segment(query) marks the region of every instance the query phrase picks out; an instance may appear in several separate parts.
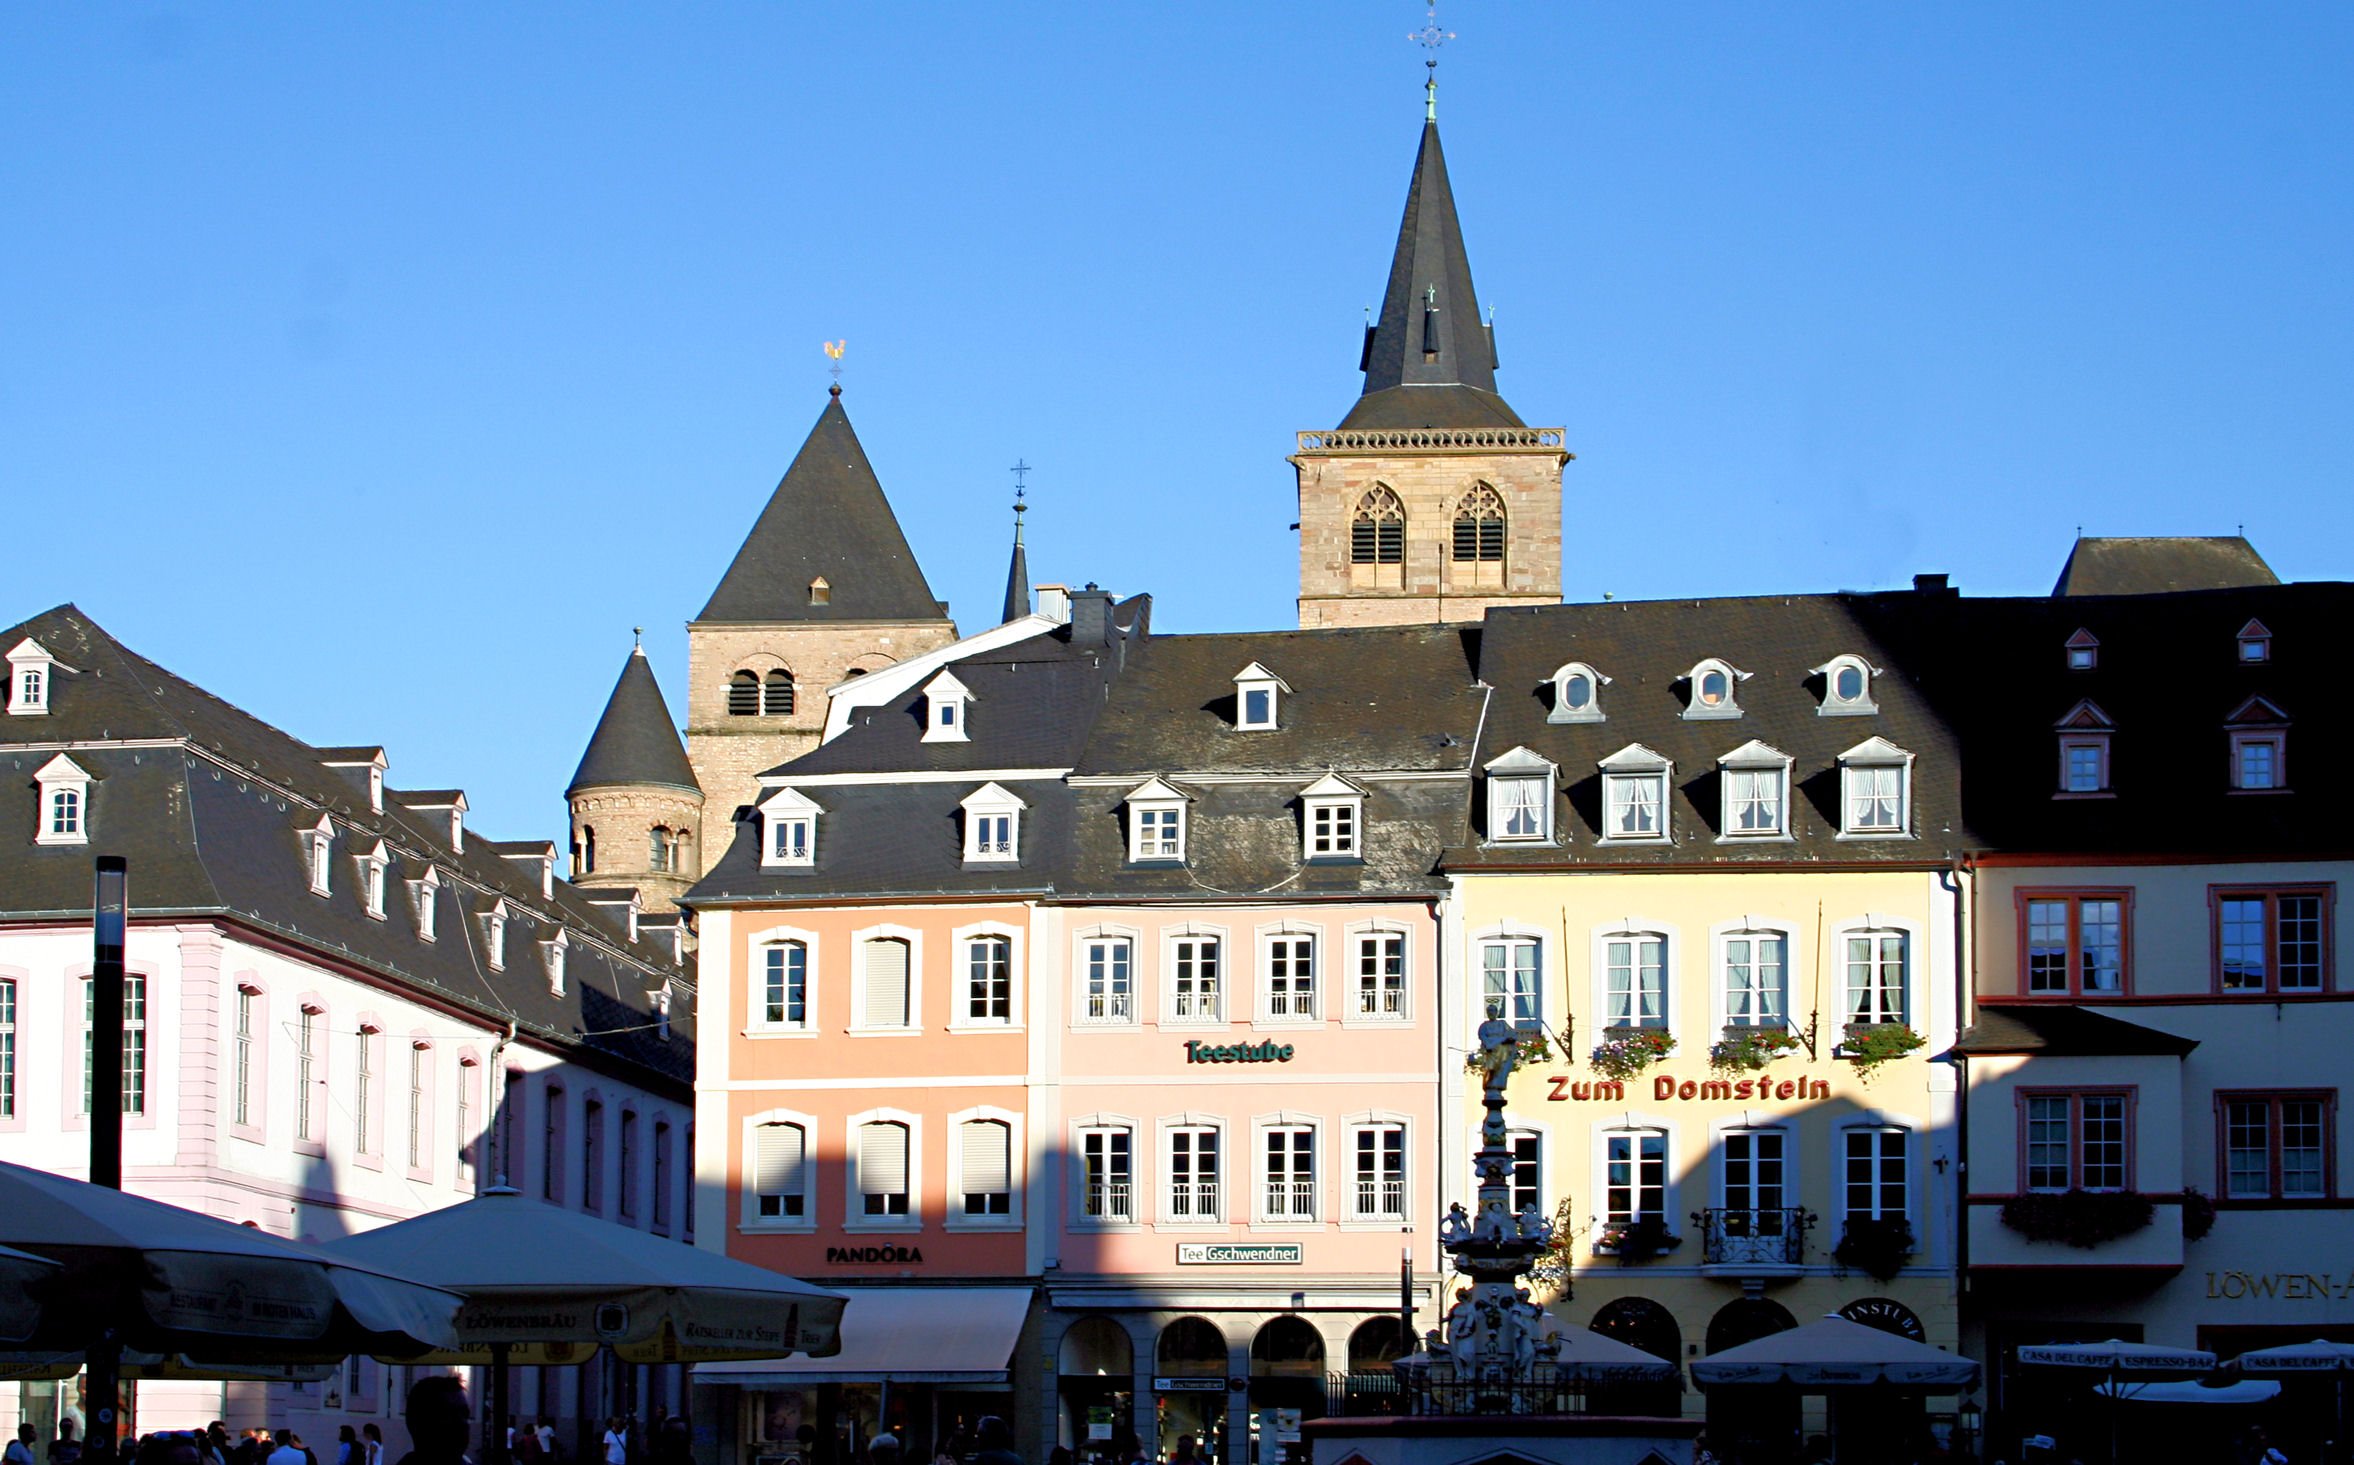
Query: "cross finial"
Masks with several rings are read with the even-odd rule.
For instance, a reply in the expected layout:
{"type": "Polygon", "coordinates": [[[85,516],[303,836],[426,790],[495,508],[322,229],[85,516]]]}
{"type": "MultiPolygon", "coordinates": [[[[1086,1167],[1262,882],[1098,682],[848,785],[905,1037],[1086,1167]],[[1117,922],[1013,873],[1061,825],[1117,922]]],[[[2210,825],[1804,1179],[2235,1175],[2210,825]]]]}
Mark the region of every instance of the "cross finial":
{"type": "Polygon", "coordinates": [[[1408,38],[1425,48],[1428,53],[1426,64],[1428,75],[1426,82],[1426,122],[1436,122],[1436,85],[1435,76],[1439,48],[1455,37],[1455,33],[1443,29],[1436,20],[1437,0],[1432,0],[1426,11],[1426,25],[1414,32],[1410,32],[1408,38]]]}
{"type": "Polygon", "coordinates": [[[1025,485],[1027,472],[1032,471],[1031,465],[1026,464],[1026,460],[1018,458],[1016,463],[1008,471],[1014,474],[1017,479],[1017,494],[1025,485]]]}
{"type": "Polygon", "coordinates": [[[642,650],[642,638],[643,630],[642,626],[633,627],[633,650],[642,650]]]}
{"type": "Polygon", "coordinates": [[[846,338],[840,340],[823,342],[823,347],[831,362],[829,373],[833,380],[830,390],[831,395],[838,397],[841,391],[840,380],[842,373],[842,360],[846,346],[846,338]]]}

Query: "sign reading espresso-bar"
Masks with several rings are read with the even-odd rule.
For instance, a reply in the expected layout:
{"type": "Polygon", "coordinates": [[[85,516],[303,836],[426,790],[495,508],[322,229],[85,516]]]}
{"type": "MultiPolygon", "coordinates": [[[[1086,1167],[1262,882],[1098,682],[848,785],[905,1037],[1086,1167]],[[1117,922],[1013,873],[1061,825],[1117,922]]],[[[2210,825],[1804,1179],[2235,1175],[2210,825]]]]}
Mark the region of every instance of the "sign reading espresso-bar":
{"type": "Polygon", "coordinates": [[[1178,1243],[1176,1260],[1179,1264],[1206,1265],[1298,1265],[1304,1263],[1304,1246],[1296,1243],[1178,1243]]]}

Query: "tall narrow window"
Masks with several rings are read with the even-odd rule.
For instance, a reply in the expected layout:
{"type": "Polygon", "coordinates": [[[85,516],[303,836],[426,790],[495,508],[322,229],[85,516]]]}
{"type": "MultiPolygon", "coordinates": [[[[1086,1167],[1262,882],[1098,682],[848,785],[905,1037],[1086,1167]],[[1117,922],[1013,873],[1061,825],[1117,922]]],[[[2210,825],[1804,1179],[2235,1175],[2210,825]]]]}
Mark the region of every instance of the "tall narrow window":
{"type": "Polygon", "coordinates": [[[883,1121],[861,1125],[857,1155],[862,1214],[868,1217],[902,1217],[910,1214],[909,1152],[909,1128],[903,1123],[883,1121]]]}
{"type": "Polygon", "coordinates": [[[1355,937],[1357,973],[1357,1015],[1363,1017],[1393,1018],[1406,1016],[1407,937],[1401,932],[1366,932],[1355,937]]]}
{"type": "Polygon", "coordinates": [[[458,1144],[457,1167],[461,1185],[471,1188],[477,1179],[477,1159],[480,1137],[475,1130],[475,1087],[480,1066],[471,1059],[461,1058],[454,1109],[458,1144]]]}
{"type": "Polygon", "coordinates": [[[1525,1131],[1511,1134],[1509,1147],[1511,1158],[1508,1174],[1508,1206],[1516,1215],[1532,1205],[1541,1205],[1542,1189],[1541,1181],[1542,1141],[1540,1134],[1525,1131]]]}
{"type": "Polygon", "coordinates": [[[910,997],[910,947],[907,941],[894,938],[878,938],[864,942],[860,975],[861,1003],[860,1025],[870,1028],[903,1028],[911,1026],[910,997]]]}
{"type": "Polygon", "coordinates": [[[1180,1221],[1215,1221],[1220,1215],[1219,1131],[1215,1128],[1195,1126],[1170,1130],[1169,1218],[1180,1221]]]}
{"type": "Polygon", "coordinates": [[[1626,1131],[1605,1135],[1605,1220],[1615,1224],[1628,1224],[1642,1219],[1665,1220],[1666,1138],[1657,1131],[1626,1131]]]}
{"type": "Polygon", "coordinates": [[[317,1037],[320,1011],[306,1005],[299,1012],[296,1032],[297,1060],[296,1077],[296,1138],[305,1141],[317,1141],[316,1121],[320,1106],[316,1092],[317,1037]]]}
{"type": "Polygon", "coordinates": [[[1011,1214],[1011,1126],[1000,1119],[967,1120],[961,1127],[960,1184],[963,1214],[969,1218],[1005,1217],[1011,1214]]]}
{"type": "Polygon", "coordinates": [[[427,1144],[429,1139],[426,1110],[427,1078],[431,1050],[426,1044],[412,1042],[408,1050],[408,1081],[407,1166],[413,1170],[421,1169],[426,1165],[427,1144]]]}
{"type": "Polygon", "coordinates": [[[655,873],[666,873],[672,869],[674,845],[671,830],[661,826],[655,826],[649,832],[649,870],[655,873]]]}
{"type": "Polygon", "coordinates": [[[601,1101],[591,1099],[584,1102],[582,1113],[581,1181],[580,1196],[582,1208],[591,1212],[601,1211],[603,1203],[603,1144],[604,1106],[601,1101]]]}
{"type": "Polygon", "coordinates": [[[1787,1218],[1785,1213],[1786,1195],[1785,1135],[1779,1130],[1731,1131],[1720,1138],[1726,1215],[1723,1219],[1724,1233],[1732,1237],[1782,1236],[1787,1218]]]}
{"type": "Polygon", "coordinates": [[[1610,1027],[1666,1028],[1667,1024],[1666,987],[1666,937],[1649,933],[1612,936],[1604,942],[1606,1022],[1610,1027]]]}
{"type": "Polygon", "coordinates": [[[563,1198],[562,1178],[565,1165],[565,1092],[560,1086],[550,1085],[544,1095],[541,1178],[543,1199],[561,1205],[563,1198]]]}
{"type": "Polygon", "coordinates": [[[17,985],[14,979],[0,978],[0,1121],[17,1118],[17,985]]]}
{"type": "Polygon", "coordinates": [[[355,1150],[363,1154],[372,1153],[375,1148],[371,1138],[374,1031],[363,1025],[356,1034],[355,1049],[356,1060],[353,1117],[355,1133],[355,1150]]]}
{"type": "Polygon", "coordinates": [[[1724,937],[1725,1024],[1746,1027],[1783,1027],[1787,1017],[1787,937],[1777,932],[1740,932],[1724,937]]]}
{"type": "Polygon", "coordinates": [[[1315,981],[1315,940],[1311,935],[1285,935],[1272,938],[1267,945],[1267,1016],[1274,1018],[1311,1019],[1317,1016],[1315,981]]]}
{"type": "Polygon", "coordinates": [[[767,672],[762,689],[761,713],[766,716],[789,716],[795,711],[795,682],[791,673],[781,668],[767,672]]]}
{"type": "Polygon", "coordinates": [[[1850,1129],[1844,1133],[1843,1196],[1846,1215],[1873,1218],[1903,1218],[1909,1215],[1909,1134],[1900,1129],[1850,1129]]]}
{"type": "Polygon", "coordinates": [[[1316,1214],[1314,1146],[1315,1130],[1307,1126],[1281,1126],[1265,1131],[1265,1210],[1269,1219],[1313,1220],[1316,1214]]]}
{"type": "Polygon", "coordinates": [[[651,1222],[656,1231],[666,1233],[671,1223],[673,1171],[673,1127],[668,1121],[657,1119],[654,1128],[651,1222]]]}
{"type": "Polygon", "coordinates": [[[1090,939],[1083,944],[1084,966],[1083,1017],[1085,1021],[1103,1023],[1126,1023],[1136,1020],[1133,983],[1132,943],[1122,936],[1090,939]]]}
{"type": "Polygon", "coordinates": [[[1082,1214],[1087,1220],[1121,1222],[1134,1220],[1132,1132],[1122,1126],[1084,1129],[1081,1134],[1082,1214]]]}
{"type": "Polygon", "coordinates": [[[1480,945],[1483,985],[1483,1014],[1515,1023],[1541,1021],[1541,943],[1533,937],[1513,937],[1485,941],[1480,945]]]}
{"type": "Polygon", "coordinates": [[[1351,524],[1351,562],[1360,565],[1396,565],[1402,563],[1405,532],[1405,515],[1402,503],[1394,492],[1384,486],[1375,486],[1359,502],[1351,524]]]}
{"type": "Polygon", "coordinates": [[[1179,1021],[1217,1021],[1223,1017],[1220,964],[1220,940],[1212,936],[1190,936],[1175,939],[1171,949],[1171,1017],[1179,1021]]]}
{"type": "Polygon", "coordinates": [[[2215,892],[2216,984],[2225,993],[2316,994],[2327,990],[2331,892],[2328,887],[2293,889],[2230,888],[2215,892]]]}
{"type": "Polygon", "coordinates": [[[1503,501],[1494,489],[1483,484],[1466,495],[1459,505],[1453,526],[1452,557],[1456,562],[1501,562],[1504,557],[1506,517],[1503,501]]]}
{"type": "Polygon", "coordinates": [[[1012,941],[1001,934],[974,938],[966,943],[966,1020],[977,1023],[1007,1023],[1011,1021],[1012,941]]]}
{"type": "MultiPolygon", "coordinates": [[[[252,1127],[254,1107],[255,1051],[258,993],[241,986],[236,989],[234,1010],[232,1123],[241,1127],[252,1127]]],[[[5,1109],[0,1109],[0,1117],[6,1117],[5,1109]]]]}
{"type": "Polygon", "coordinates": [[[633,1219],[637,1213],[638,1113],[625,1108],[620,1115],[618,1128],[616,1204],[617,1214],[625,1220],[633,1219]]]}
{"type": "MultiPolygon", "coordinates": [[[[125,974],[123,1002],[122,1111],[125,1117],[144,1116],[147,1068],[146,977],[136,974],[125,974]]],[[[82,1114],[90,1114],[93,1097],[95,996],[93,983],[84,979],[82,1114]]]]}
{"type": "Polygon", "coordinates": [[[761,692],[759,677],[753,671],[743,670],[733,674],[729,685],[727,709],[730,716],[756,716],[760,714],[761,692]]]}
{"type": "Polygon", "coordinates": [[[765,947],[763,955],[759,1020],[763,1026],[800,1029],[808,1024],[808,951],[806,945],[796,940],[765,947]]]}
{"type": "Polygon", "coordinates": [[[1405,1130],[1401,1124],[1381,1124],[1358,1128],[1355,1133],[1354,1160],[1353,1214],[1360,1219],[1404,1219],[1406,1212],[1405,1130]]]}
{"type": "Polygon", "coordinates": [[[1901,1024],[1907,1021],[1907,990],[1909,938],[1903,932],[1885,931],[1852,932],[1845,939],[1844,1020],[1850,1024],[1901,1024]]]}
{"type": "Polygon", "coordinates": [[[756,1219],[801,1219],[807,1215],[805,1186],[806,1133],[799,1125],[773,1121],[755,1127],[753,1159],[755,1210],[756,1219]]]}

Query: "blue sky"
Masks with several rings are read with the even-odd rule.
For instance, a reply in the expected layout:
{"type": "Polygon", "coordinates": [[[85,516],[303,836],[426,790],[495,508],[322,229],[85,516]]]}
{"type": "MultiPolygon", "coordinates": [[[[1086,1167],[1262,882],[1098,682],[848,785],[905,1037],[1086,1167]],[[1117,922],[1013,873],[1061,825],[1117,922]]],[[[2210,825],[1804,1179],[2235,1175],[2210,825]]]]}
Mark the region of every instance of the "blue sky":
{"type": "MultiPolygon", "coordinates": [[[[639,623],[677,711],[692,616],[824,402],[823,340],[847,338],[846,402],[931,578],[969,630],[988,622],[1002,583],[1012,462],[1031,462],[1036,576],[1155,592],[1164,630],[1289,625],[1295,576],[1290,435],[1336,422],[1354,396],[1361,309],[1379,294],[1420,122],[1420,7],[1402,0],[1315,4],[8,6],[0,15],[0,481],[13,532],[0,622],[73,599],[131,645],[314,743],[384,742],[401,786],[463,785],[496,837],[560,834],[560,793],[639,623]]],[[[1504,392],[1528,421],[1569,427],[1567,593],[1628,598],[1883,587],[1941,569],[1974,594],[2047,590],[2074,533],[2248,533],[2286,578],[2345,575],[2354,455],[2354,9],[2341,5],[1457,4],[1443,6],[1442,124],[1482,301],[1496,307],[1504,392]]]]}

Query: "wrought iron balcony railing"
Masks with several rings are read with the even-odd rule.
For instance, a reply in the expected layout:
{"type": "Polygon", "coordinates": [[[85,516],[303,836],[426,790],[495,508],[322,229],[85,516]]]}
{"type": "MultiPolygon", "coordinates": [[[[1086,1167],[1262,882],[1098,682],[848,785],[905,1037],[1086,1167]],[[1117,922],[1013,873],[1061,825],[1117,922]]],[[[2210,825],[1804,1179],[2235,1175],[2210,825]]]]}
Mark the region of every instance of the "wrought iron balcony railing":
{"type": "Polygon", "coordinates": [[[1814,1220],[1811,1213],[1802,1208],[1745,1209],[1715,1208],[1694,1213],[1693,1220],[1703,1239],[1702,1264],[1710,1266],[1796,1266],[1803,1258],[1805,1233],[1814,1220]]]}

